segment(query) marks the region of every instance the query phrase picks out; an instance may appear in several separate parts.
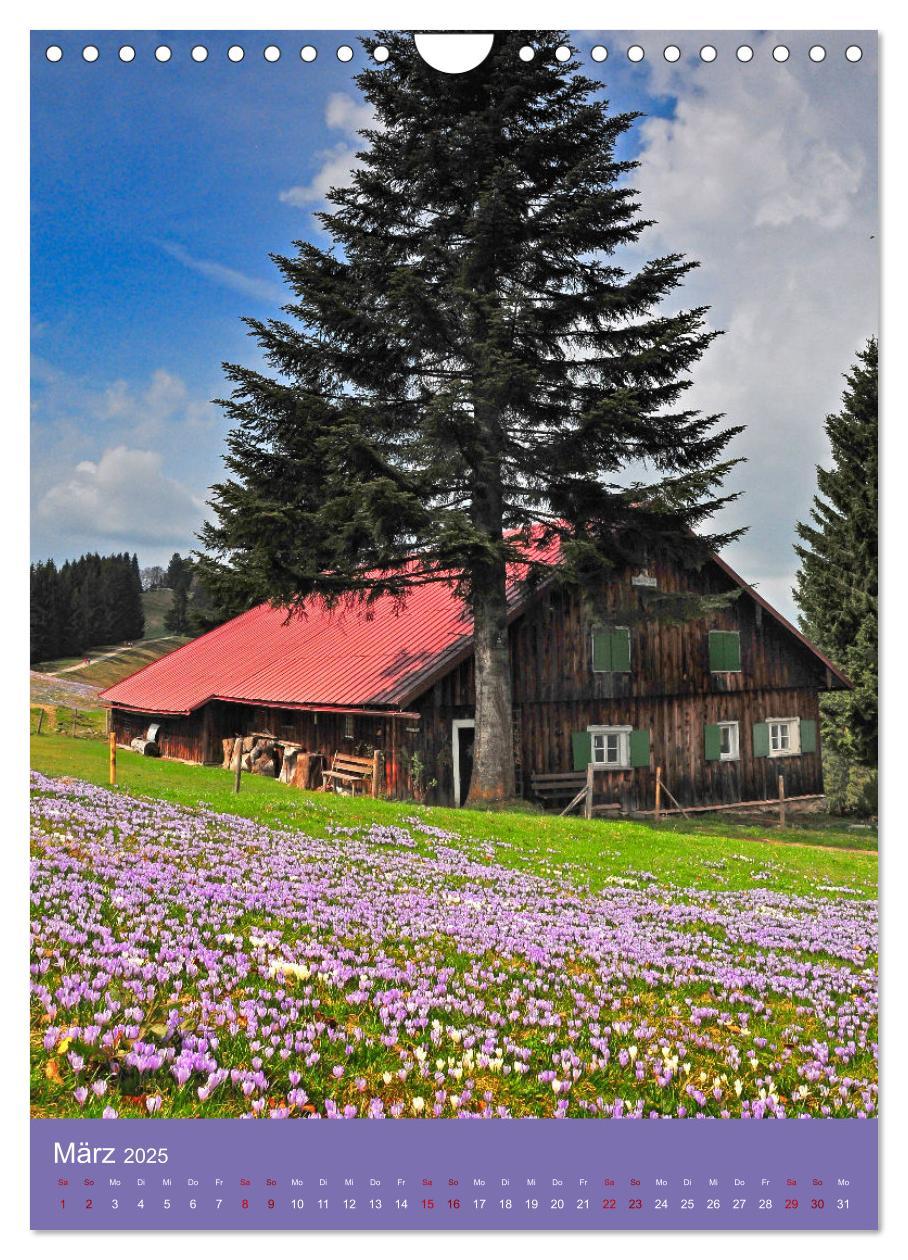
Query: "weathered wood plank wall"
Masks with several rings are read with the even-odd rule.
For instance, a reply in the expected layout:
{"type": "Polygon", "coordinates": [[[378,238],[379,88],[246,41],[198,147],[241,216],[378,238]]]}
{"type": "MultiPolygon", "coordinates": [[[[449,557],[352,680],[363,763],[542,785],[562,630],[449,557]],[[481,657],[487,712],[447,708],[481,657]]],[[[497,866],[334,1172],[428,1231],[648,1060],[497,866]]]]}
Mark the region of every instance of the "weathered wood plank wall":
{"type": "MultiPolygon", "coordinates": [[[[776,796],[778,773],[784,772],[788,796],[822,792],[821,752],[783,758],[754,757],[751,727],[771,716],[818,720],[819,690],[828,684],[823,664],[744,592],[725,611],[675,625],[646,615],[645,598],[626,575],[603,586],[594,599],[556,589],[543,591],[510,630],[518,764],[525,795],[529,792],[531,774],[572,770],[571,733],[593,725],[626,725],[650,731],[650,767],[597,774],[602,801],[617,800],[628,808],[653,808],[655,765],[661,765],[667,787],[682,804],[734,802],[776,796]],[[628,625],[631,639],[631,667],[629,673],[594,673],[590,638],[595,625],[628,625]],[[708,631],[738,630],[741,643],[741,673],[717,674],[709,670],[708,631]],[[735,762],[705,761],[704,724],[738,721],[741,757],[735,762]]],[[[385,756],[383,792],[396,797],[415,793],[430,802],[453,803],[452,722],[475,715],[474,661],[470,657],[444,675],[410,706],[421,714],[420,720],[353,714],[351,735],[346,715],[214,702],[186,719],[113,711],[113,727],[121,743],[144,733],[151,720],[162,721],[160,741],[164,755],[194,761],[221,762],[221,739],[260,730],[330,757],[337,751],[369,755],[378,747],[385,756]]],[[[686,576],[666,564],[651,567],[660,597],[694,589],[705,595],[736,588],[716,565],[686,576]]]]}

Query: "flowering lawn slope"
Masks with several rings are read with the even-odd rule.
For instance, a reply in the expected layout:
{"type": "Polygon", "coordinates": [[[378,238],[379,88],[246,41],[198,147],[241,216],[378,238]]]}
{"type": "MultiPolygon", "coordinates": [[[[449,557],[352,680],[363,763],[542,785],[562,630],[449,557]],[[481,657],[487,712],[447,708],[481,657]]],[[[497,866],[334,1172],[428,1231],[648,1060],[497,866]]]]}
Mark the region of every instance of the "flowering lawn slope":
{"type": "MultiPolygon", "coordinates": [[[[269,828],[258,821],[121,795],[89,784],[34,775],[32,892],[33,1102],[35,1115],[336,1117],[457,1116],[869,1116],[876,1113],[876,907],[865,876],[836,886],[820,873],[811,889],[787,890],[778,848],[716,841],[703,885],[682,887],[641,868],[591,882],[578,862],[511,863],[506,846],[435,827],[429,813],[344,826],[313,811],[311,830],[269,828]]],[[[658,843],[683,847],[686,838],[664,835],[658,843]]]]}

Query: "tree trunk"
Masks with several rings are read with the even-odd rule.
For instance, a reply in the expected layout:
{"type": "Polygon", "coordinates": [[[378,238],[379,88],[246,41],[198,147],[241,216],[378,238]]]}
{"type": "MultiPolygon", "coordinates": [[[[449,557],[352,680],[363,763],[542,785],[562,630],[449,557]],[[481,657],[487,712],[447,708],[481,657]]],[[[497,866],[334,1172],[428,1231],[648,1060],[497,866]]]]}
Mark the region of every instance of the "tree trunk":
{"type": "Polygon", "coordinates": [[[515,792],[511,675],[507,617],[505,566],[502,562],[485,565],[473,575],[473,593],[475,684],[476,697],[474,759],[467,804],[508,800],[515,792]]]}

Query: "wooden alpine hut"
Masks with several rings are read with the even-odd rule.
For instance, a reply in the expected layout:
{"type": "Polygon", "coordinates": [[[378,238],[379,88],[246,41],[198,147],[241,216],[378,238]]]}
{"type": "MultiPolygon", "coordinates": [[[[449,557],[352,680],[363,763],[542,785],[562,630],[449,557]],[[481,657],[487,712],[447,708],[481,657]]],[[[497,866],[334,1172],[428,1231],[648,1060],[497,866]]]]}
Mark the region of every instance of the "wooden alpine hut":
{"type": "MultiPolygon", "coordinates": [[[[686,808],[775,799],[780,771],[791,799],[823,794],[819,720],[820,693],[850,686],[848,679],[807,638],[717,556],[690,573],[666,564],[614,574],[594,596],[549,580],[530,590],[514,572],[509,591],[514,734],[518,792],[530,799],[564,805],[593,765],[598,800],[626,812],[653,811],[657,775],[671,797],[686,808]],[[738,597],[715,614],[675,623],[646,615],[648,597],[692,592],[707,596],[735,591],[738,597]]],[[[322,777],[336,763],[375,767],[370,786],[379,795],[461,805],[469,788],[474,730],[474,680],[470,616],[450,584],[437,583],[413,588],[403,607],[384,596],[367,609],[308,604],[304,615],[288,618],[285,610],[262,604],[172,652],[103,692],[118,742],[126,745],[158,723],[157,745],[163,757],[229,765],[236,737],[253,769],[257,749],[267,751],[268,771],[304,786],[344,786],[356,777],[322,777]],[[292,761],[301,758],[305,773],[288,774],[292,761]]]]}

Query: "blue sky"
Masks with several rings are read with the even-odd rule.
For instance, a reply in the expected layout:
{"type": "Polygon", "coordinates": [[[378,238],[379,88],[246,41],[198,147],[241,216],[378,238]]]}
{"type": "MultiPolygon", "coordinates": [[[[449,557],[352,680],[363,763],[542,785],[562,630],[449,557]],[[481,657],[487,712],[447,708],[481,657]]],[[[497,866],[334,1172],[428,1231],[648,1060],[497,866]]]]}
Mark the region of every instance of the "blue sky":
{"type": "MultiPolygon", "coordinates": [[[[85,550],[137,550],[144,565],[192,547],[209,485],[219,476],[225,424],[210,400],[222,392],[221,360],[257,360],[239,316],[275,314],[283,297],[268,252],[287,252],[295,238],[321,236],[313,218],[329,182],[342,182],[367,116],[352,80],[365,55],[352,33],[180,32],[38,34],[33,36],[32,85],[33,310],[32,555],[62,559],[85,550]],[[334,49],[344,41],[356,50],[352,64],[338,62],[334,49]],[[49,64],[43,49],[54,42],[64,49],[62,62],[49,64]],[[123,42],[136,47],[136,60],[124,65],[116,55],[123,42]],[[208,60],[197,65],[188,53],[198,43],[209,48],[208,60]],[[161,43],[173,48],[172,60],[162,65],[152,52],[161,43]],[[98,46],[100,58],[90,65],[80,55],[85,44],[98,46]],[[304,42],[320,50],[312,64],[298,57],[304,42]],[[276,64],[261,55],[269,43],[283,50],[276,64]],[[239,64],[226,58],[233,43],[247,50],[239,64]]],[[[680,248],[704,263],[682,300],[710,304],[714,324],[726,331],[696,374],[696,401],[750,427],[735,451],[749,459],[734,484],[747,493],[729,522],[749,524],[751,533],[728,557],[790,616],[793,524],[809,507],[814,464],[825,457],[821,420],[836,404],[853,353],[876,328],[875,52],[872,37],[841,34],[599,34],[574,37],[589,76],[602,79],[613,108],[647,114],[627,137],[625,153],[643,161],[634,179],[646,214],[660,220],[641,242],[640,258],[680,248]],[[659,54],[667,42],[679,43],[685,56],[673,67],[659,54]],[[847,64],[841,50],[856,41],[866,50],[858,65],[847,64]],[[830,49],[823,64],[811,63],[806,48],[819,41],[830,49]],[[719,50],[714,64],[701,63],[696,51],[708,41],[719,50]],[[754,60],[742,66],[733,51],[742,42],[754,47],[754,60]],[[624,55],[635,40],[648,50],[639,66],[624,55]],[[606,63],[588,61],[594,43],[610,48],[606,63]],[[770,53],[780,41],[792,50],[783,66],[770,53]]]]}

